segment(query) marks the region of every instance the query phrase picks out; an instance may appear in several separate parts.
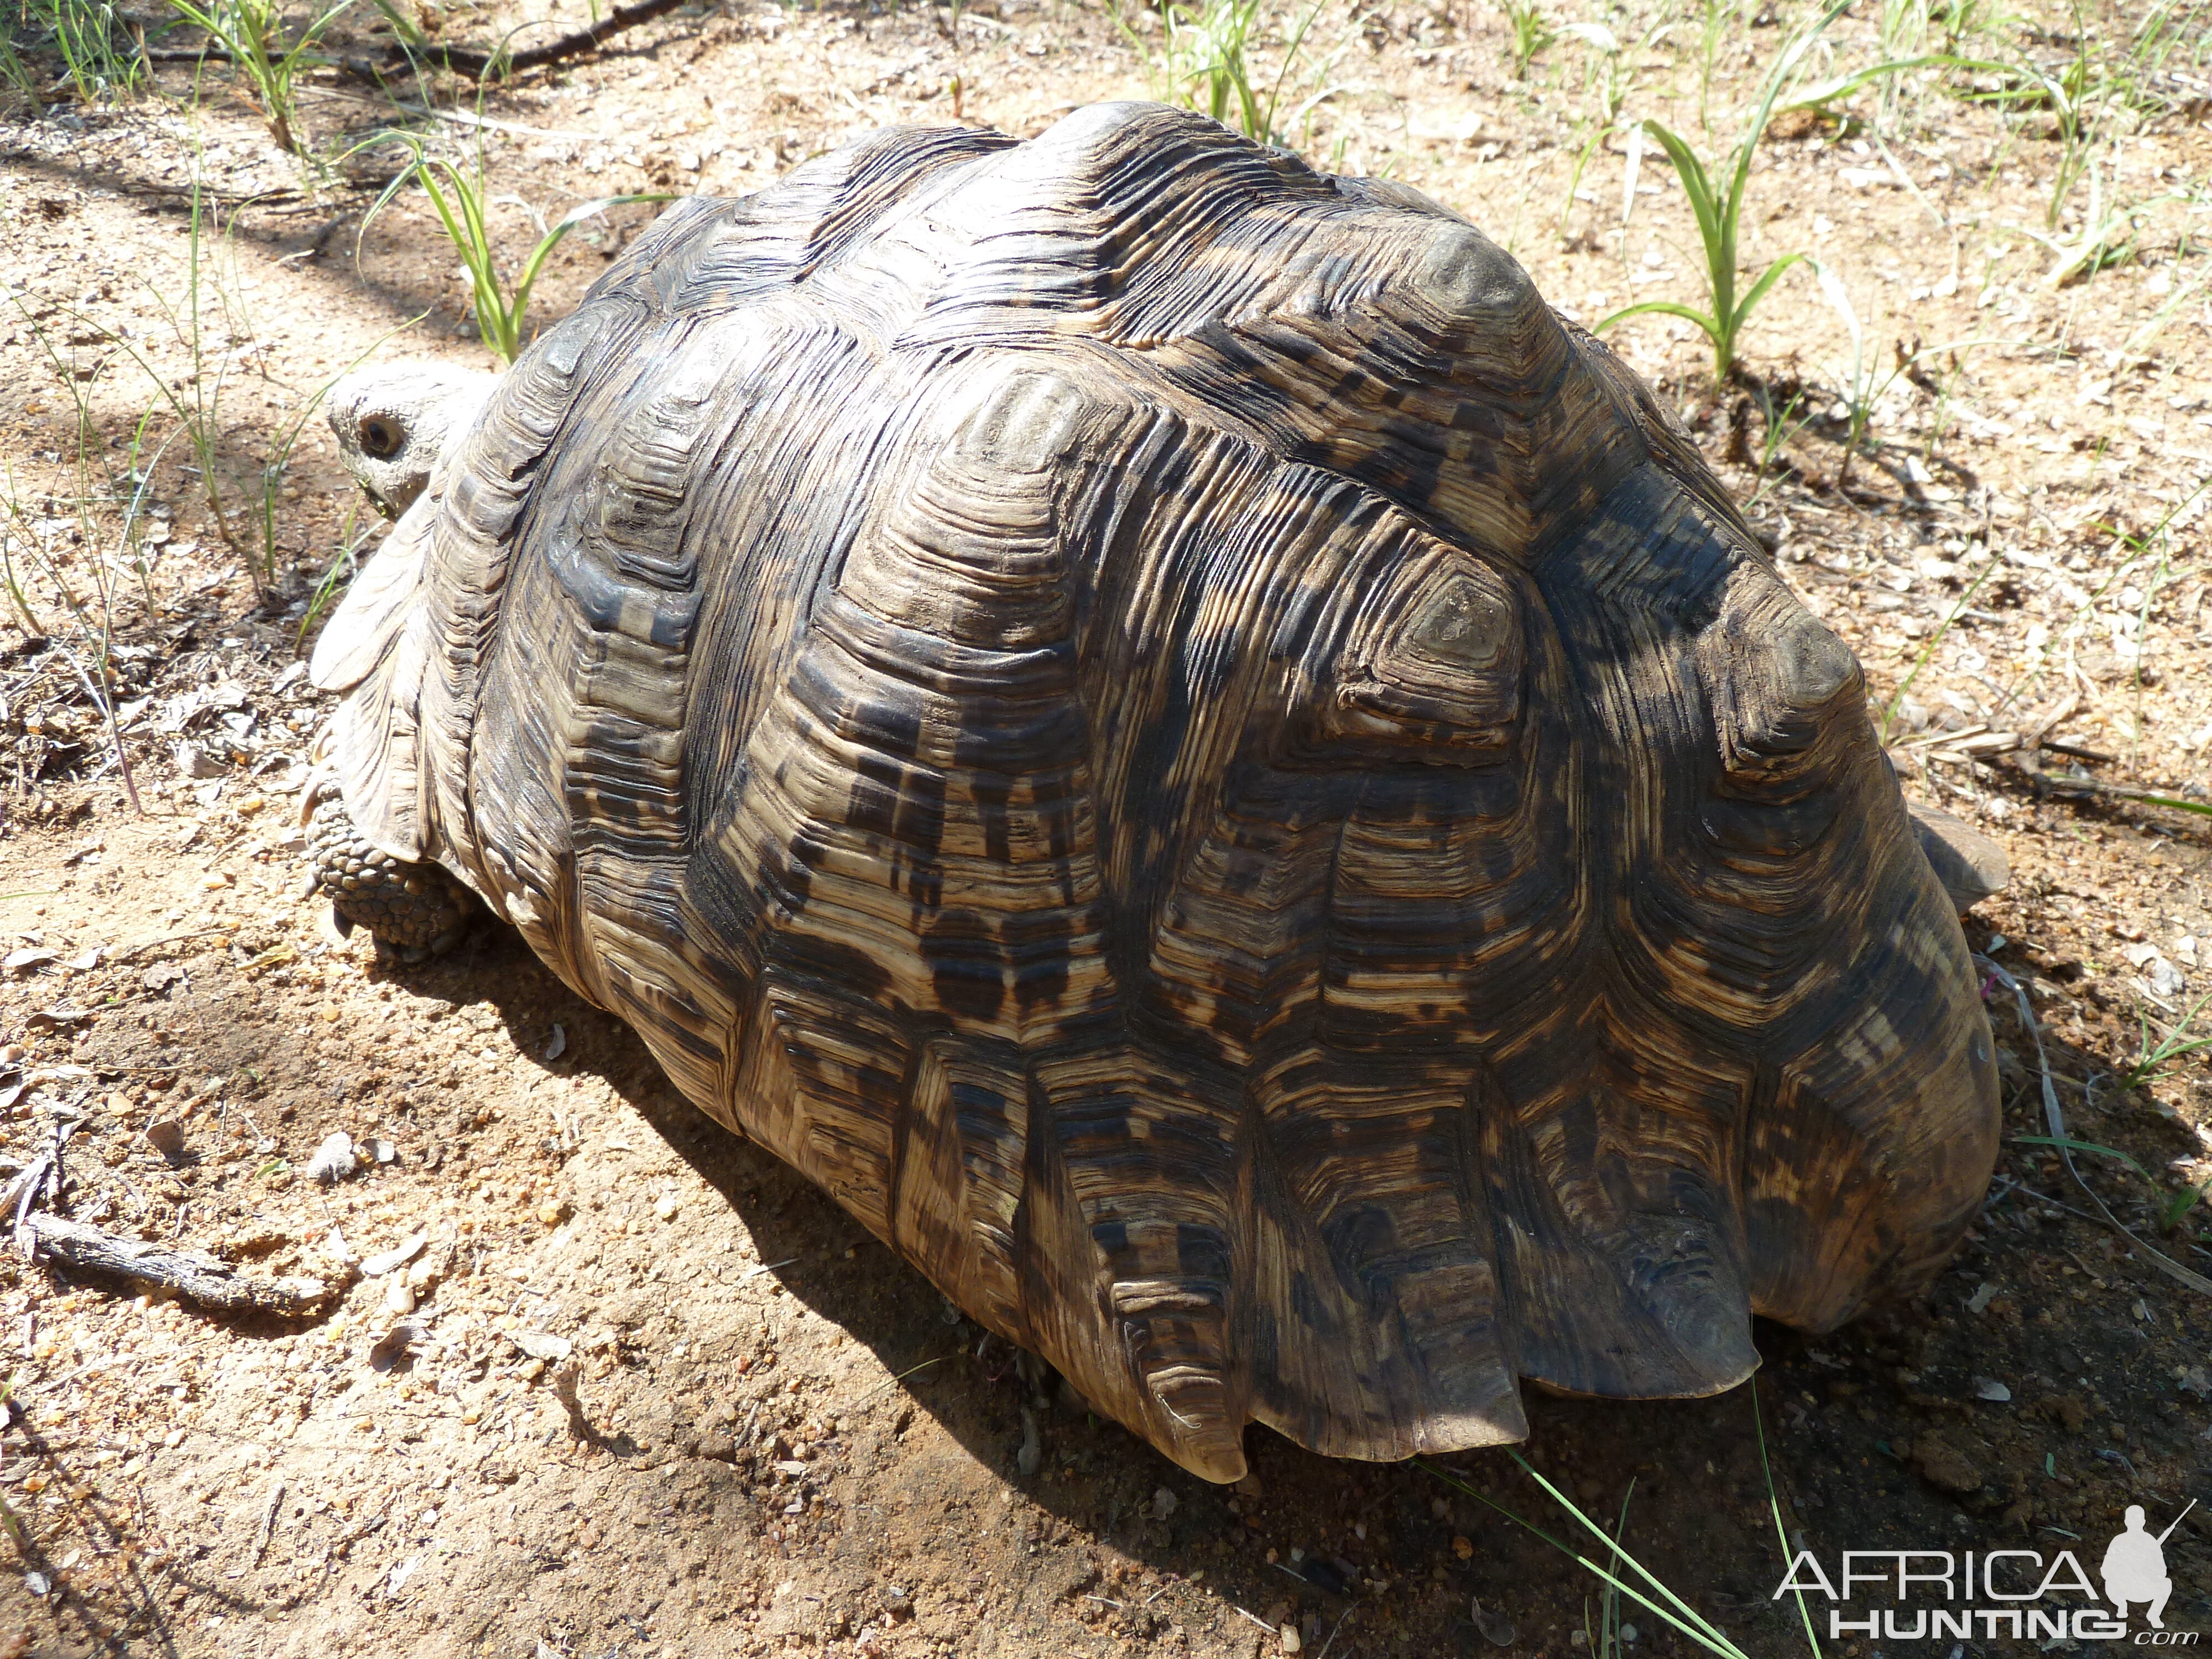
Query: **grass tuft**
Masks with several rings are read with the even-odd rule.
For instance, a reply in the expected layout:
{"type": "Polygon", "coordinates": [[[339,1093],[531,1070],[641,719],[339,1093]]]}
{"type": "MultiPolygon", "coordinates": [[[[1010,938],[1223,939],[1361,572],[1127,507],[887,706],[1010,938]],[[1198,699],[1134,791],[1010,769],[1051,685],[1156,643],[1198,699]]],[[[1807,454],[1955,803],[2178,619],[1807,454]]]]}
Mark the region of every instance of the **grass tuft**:
{"type": "Polygon", "coordinates": [[[295,39],[286,45],[280,0],[168,0],[179,19],[203,31],[251,83],[274,143],[289,155],[301,153],[295,127],[297,115],[297,84],[302,72],[320,62],[315,50],[323,33],[354,2],[340,0],[311,19],[295,39]]]}
{"type": "MultiPolygon", "coordinates": [[[[1279,118],[1285,84],[1303,57],[1309,33],[1322,9],[1317,0],[1290,27],[1275,76],[1257,85],[1252,57],[1265,28],[1265,0],[1201,0],[1197,5],[1170,0],[1156,12],[1161,31],[1158,43],[1138,31],[1118,4],[1113,12],[1117,26],[1143,62],[1158,98],[1203,113],[1264,144],[1289,145],[1279,118]]],[[[1330,94],[1324,89],[1303,100],[1297,113],[1307,114],[1330,94]]],[[[1315,72],[1316,79],[1328,72],[1326,63],[1315,72]]]]}

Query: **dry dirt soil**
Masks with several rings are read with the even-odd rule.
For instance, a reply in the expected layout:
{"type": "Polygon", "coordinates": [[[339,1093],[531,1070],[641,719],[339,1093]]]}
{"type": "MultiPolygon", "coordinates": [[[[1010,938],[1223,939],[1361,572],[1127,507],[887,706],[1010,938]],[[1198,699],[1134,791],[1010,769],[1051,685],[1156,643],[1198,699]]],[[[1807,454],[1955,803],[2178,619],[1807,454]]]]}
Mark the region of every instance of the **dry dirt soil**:
{"type": "MultiPolygon", "coordinates": [[[[1404,1468],[1331,1463],[1253,1431],[1254,1477],[1237,1490],[1198,1483],[1028,1371],[814,1189],[688,1108],[623,1027],[574,999],[499,930],[426,967],[385,967],[303,896],[297,798],[323,702],[299,659],[367,534],[313,403],[335,373],[407,352],[483,366],[453,252],[417,191],[366,221],[406,131],[483,176],[510,273],[549,219],[585,198],[642,191],[737,194],[875,125],[965,121],[1028,135],[1080,102],[1146,92],[1158,20],[1066,4],[785,7],[690,5],[504,85],[311,72],[299,94],[304,160],[278,151],[239,81],[158,30],[150,82],[86,103],[31,25],[18,33],[35,84],[0,126],[0,1178],[62,1158],[32,1202],[113,1233],[331,1287],[313,1317],[238,1316],[9,1249],[1,1265],[0,1654],[267,1655],[1410,1655],[1586,1653],[1597,1582],[1483,1498],[1569,1537],[1575,1525],[1503,1449],[1404,1468]],[[328,1188],[308,1165],[342,1130],[369,1161],[328,1188]]],[[[2167,1523],[2176,1628],[2212,1626],[2212,1297],[2160,1265],[2212,1272],[2195,1184],[2212,1176],[2212,1049],[2143,1070],[2148,1052],[2211,1029],[2211,844],[2212,627],[2204,490],[2212,470],[2212,150],[2204,7],[2133,5],[1983,20],[1959,50],[2051,69],[2061,95],[2014,106],[1969,98],[1973,76],[1923,71],[1778,118],[1759,149],[1743,220],[1747,261],[1808,252],[1753,315],[1730,384],[1679,319],[1638,318],[1613,337],[1692,428],[1808,601],[1860,651],[1905,784],[2002,840],[2013,886],[1967,918],[2002,1049],[2008,1146],[1979,1224],[1926,1295],[1824,1339],[1764,1327],[1756,1389],[1693,1402],[1534,1401],[1527,1463],[1624,1531],[1627,1547],[1754,1656],[1806,1650],[1775,1586],[1791,1548],[2101,1549],[2131,1502],[2167,1523]],[[2046,1073],[2081,1179],[2045,1145],[2046,1073]],[[2061,70],[2080,59],[2107,92],[2071,102],[2061,70]],[[2171,23],[2179,47],[2153,63],[2130,44],[2171,23]],[[2087,238],[2102,267],[2047,278],[2087,238]],[[1854,381],[1869,424],[1846,466],[1854,381]]],[[[1632,300],[1702,298],[1689,204],[1655,149],[1632,165],[1607,106],[1725,143],[1803,9],[1594,10],[1621,49],[1563,32],[1516,75],[1510,19],[1487,3],[1323,4],[1285,85],[1285,137],[1322,165],[1404,179],[1508,242],[1554,302],[1587,322],[1632,300]]],[[[532,314],[556,318],[654,210],[632,205],[588,220],[551,258],[532,314]]],[[[418,2],[418,22],[447,41],[550,39],[583,17],[418,2]]],[[[1884,16],[1869,3],[1830,27],[1819,76],[1878,62],[1884,16]]],[[[389,45],[357,5],[330,43],[359,58],[389,45]]],[[[1694,1650],[1634,1606],[1637,1654],[1694,1650]]],[[[1254,56],[1271,77],[1287,19],[1268,13],[1254,56]]]]}

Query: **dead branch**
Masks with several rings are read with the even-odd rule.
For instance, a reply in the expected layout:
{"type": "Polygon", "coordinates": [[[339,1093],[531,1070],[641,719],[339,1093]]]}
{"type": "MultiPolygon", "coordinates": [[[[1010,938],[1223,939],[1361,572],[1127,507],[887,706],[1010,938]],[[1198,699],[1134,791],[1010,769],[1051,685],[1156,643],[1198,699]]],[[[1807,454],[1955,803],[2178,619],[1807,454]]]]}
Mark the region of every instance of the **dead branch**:
{"type": "Polygon", "coordinates": [[[482,79],[496,71],[512,74],[558,62],[591,52],[614,35],[675,10],[685,0],[635,0],[634,3],[617,8],[588,27],[558,38],[544,45],[511,53],[476,52],[466,48],[429,46],[421,53],[424,60],[471,79],[482,79]]]}
{"type": "MultiPolygon", "coordinates": [[[[495,76],[508,76],[585,55],[617,34],[675,10],[688,0],[635,0],[634,3],[619,7],[586,28],[575,31],[540,46],[513,52],[422,44],[412,50],[396,43],[377,57],[344,55],[328,60],[348,75],[373,85],[380,85],[387,76],[407,71],[410,60],[479,81],[495,76]]],[[[232,61],[230,54],[211,41],[198,50],[150,50],[145,54],[149,62],[232,61]]]]}
{"type": "Polygon", "coordinates": [[[342,1288],[308,1278],[264,1279],[238,1275],[229,1263],[198,1252],[168,1249],[145,1241],[118,1237],[88,1224],[45,1214],[32,1214],[21,1224],[36,1249],[70,1267],[120,1277],[168,1289],[201,1305],[232,1312],[260,1312],[296,1318],[318,1314],[342,1288]]]}

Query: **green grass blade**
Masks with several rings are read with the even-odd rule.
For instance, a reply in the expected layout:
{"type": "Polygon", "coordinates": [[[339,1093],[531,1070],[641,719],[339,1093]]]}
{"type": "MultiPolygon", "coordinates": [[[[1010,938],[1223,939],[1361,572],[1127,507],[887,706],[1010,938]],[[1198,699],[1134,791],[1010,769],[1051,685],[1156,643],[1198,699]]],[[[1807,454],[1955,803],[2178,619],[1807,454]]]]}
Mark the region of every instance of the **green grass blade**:
{"type": "Polygon", "coordinates": [[[2011,1138],[2014,1144],[2045,1146],[2073,1152],[2094,1153],[2119,1163],[2148,1181],[2155,1181],[2149,1172],[2135,1158],[2123,1151],[2097,1143],[2087,1142],[2067,1136],[2016,1135],[2011,1138]]]}
{"type": "Polygon", "coordinates": [[[1710,258],[1720,234],[1717,205],[1708,174],[1701,161],[1686,142],[1658,122],[1647,120],[1641,125],[1657,140],[1671,161],[1688,198],[1710,258]]]}
{"type": "MultiPolygon", "coordinates": [[[[1768,1490],[1771,1512],[1785,1567],[1785,1576],[1795,1577],[1788,1570],[1795,1559],[1784,1527],[1775,1488],[1754,1382],[1749,1395],[1763,1475],[1768,1490]]],[[[1793,1591],[1810,1651],[1814,1659],[1822,1659],[1822,1653],[1802,1587],[1793,1591]]]]}
{"type": "Polygon", "coordinates": [[[1759,103],[1739,142],[1733,159],[1729,198],[1740,206],[1745,192],[1754,153],[1771,118],[1773,107],[1783,89],[1820,34],[1850,8],[1856,0],[1838,0],[1784,49],[1765,82],[1759,103]]]}
{"type": "Polygon", "coordinates": [[[1793,252],[1776,259],[1757,280],[1738,305],[1732,319],[1732,332],[1739,331],[1753,310],[1775,283],[1791,266],[1805,261],[1806,255],[1793,252]]]}
{"type": "MultiPolygon", "coordinates": [[[[1561,1553],[1618,1592],[1626,1595],[1718,1659],[1750,1659],[1729,1638],[1686,1606],[1604,1532],[1540,1476],[1535,1477],[1568,1511],[1665,1595],[1682,1607],[1697,1628],[1538,1526],[1426,1460],[1414,1459],[1416,1465],[1446,1484],[1491,1508],[1561,1553]]],[[[1533,1475],[1535,1472],[1516,1454],[1515,1461],[1533,1475]]]]}
{"type": "Polygon", "coordinates": [[[1666,314],[1676,316],[1692,322],[1717,343],[1721,337],[1719,325],[1713,318],[1680,303],[1664,301],[1650,301],[1638,303],[1613,313],[1593,325],[1591,333],[1601,333],[1617,323],[1642,314],[1666,314]]]}
{"type": "Polygon", "coordinates": [[[1960,66],[1969,63],[1948,54],[1936,53],[1885,61],[1814,85],[1777,103],[1769,117],[1790,113],[1801,109],[1820,109],[1849,97],[1872,82],[1921,68],[1960,66]]]}
{"type": "MultiPolygon", "coordinates": [[[[1602,1540],[1650,1585],[1671,1601],[1711,1642],[1721,1644],[1715,1651],[1737,1652],[1732,1642],[1623,1547],[1516,1452],[1509,1452],[1514,1462],[1583,1527],[1602,1540]]],[[[1637,1599],[1689,1634],[1690,1628],[1638,1595],[1637,1599]]]]}
{"type": "Polygon", "coordinates": [[[520,330],[532,292],[547,257],[575,226],[614,207],[643,204],[659,203],[675,199],[671,192],[640,192],[592,198],[573,207],[549,228],[528,257],[514,289],[511,306],[511,319],[519,349],[520,330]]]}
{"type": "Polygon", "coordinates": [[[1972,603],[1979,590],[2002,561],[1997,554],[1991,553],[1984,565],[1917,655],[1913,665],[1886,705],[1878,730],[1878,739],[1886,744],[1899,708],[1920,673],[1948,634],[1948,629],[1972,603]]]}
{"type": "Polygon", "coordinates": [[[1262,142],[1272,142],[1272,133],[1284,82],[1302,51],[1303,44],[1326,0],[1315,0],[1285,46],[1278,73],[1270,88],[1267,101],[1265,118],[1270,137],[1262,142]]]}
{"type": "Polygon", "coordinates": [[[2202,816],[2212,816],[2212,805],[2149,793],[2142,793],[2133,798],[2149,803],[2202,816]]]}

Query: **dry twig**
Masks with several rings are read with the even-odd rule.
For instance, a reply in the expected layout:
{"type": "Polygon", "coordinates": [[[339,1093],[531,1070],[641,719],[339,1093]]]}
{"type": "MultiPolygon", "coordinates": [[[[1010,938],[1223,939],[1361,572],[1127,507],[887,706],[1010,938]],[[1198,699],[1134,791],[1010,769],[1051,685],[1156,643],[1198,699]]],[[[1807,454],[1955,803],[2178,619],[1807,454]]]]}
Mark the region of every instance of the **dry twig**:
{"type": "Polygon", "coordinates": [[[323,1310],[340,1287],[307,1278],[265,1279],[240,1276],[229,1264],[199,1252],[168,1249],[145,1241],[122,1237],[88,1224],[49,1215],[32,1214],[21,1225],[34,1249],[71,1267],[113,1275],[169,1289],[197,1304],[225,1311],[270,1313],[287,1317],[307,1317],[323,1310]]]}

